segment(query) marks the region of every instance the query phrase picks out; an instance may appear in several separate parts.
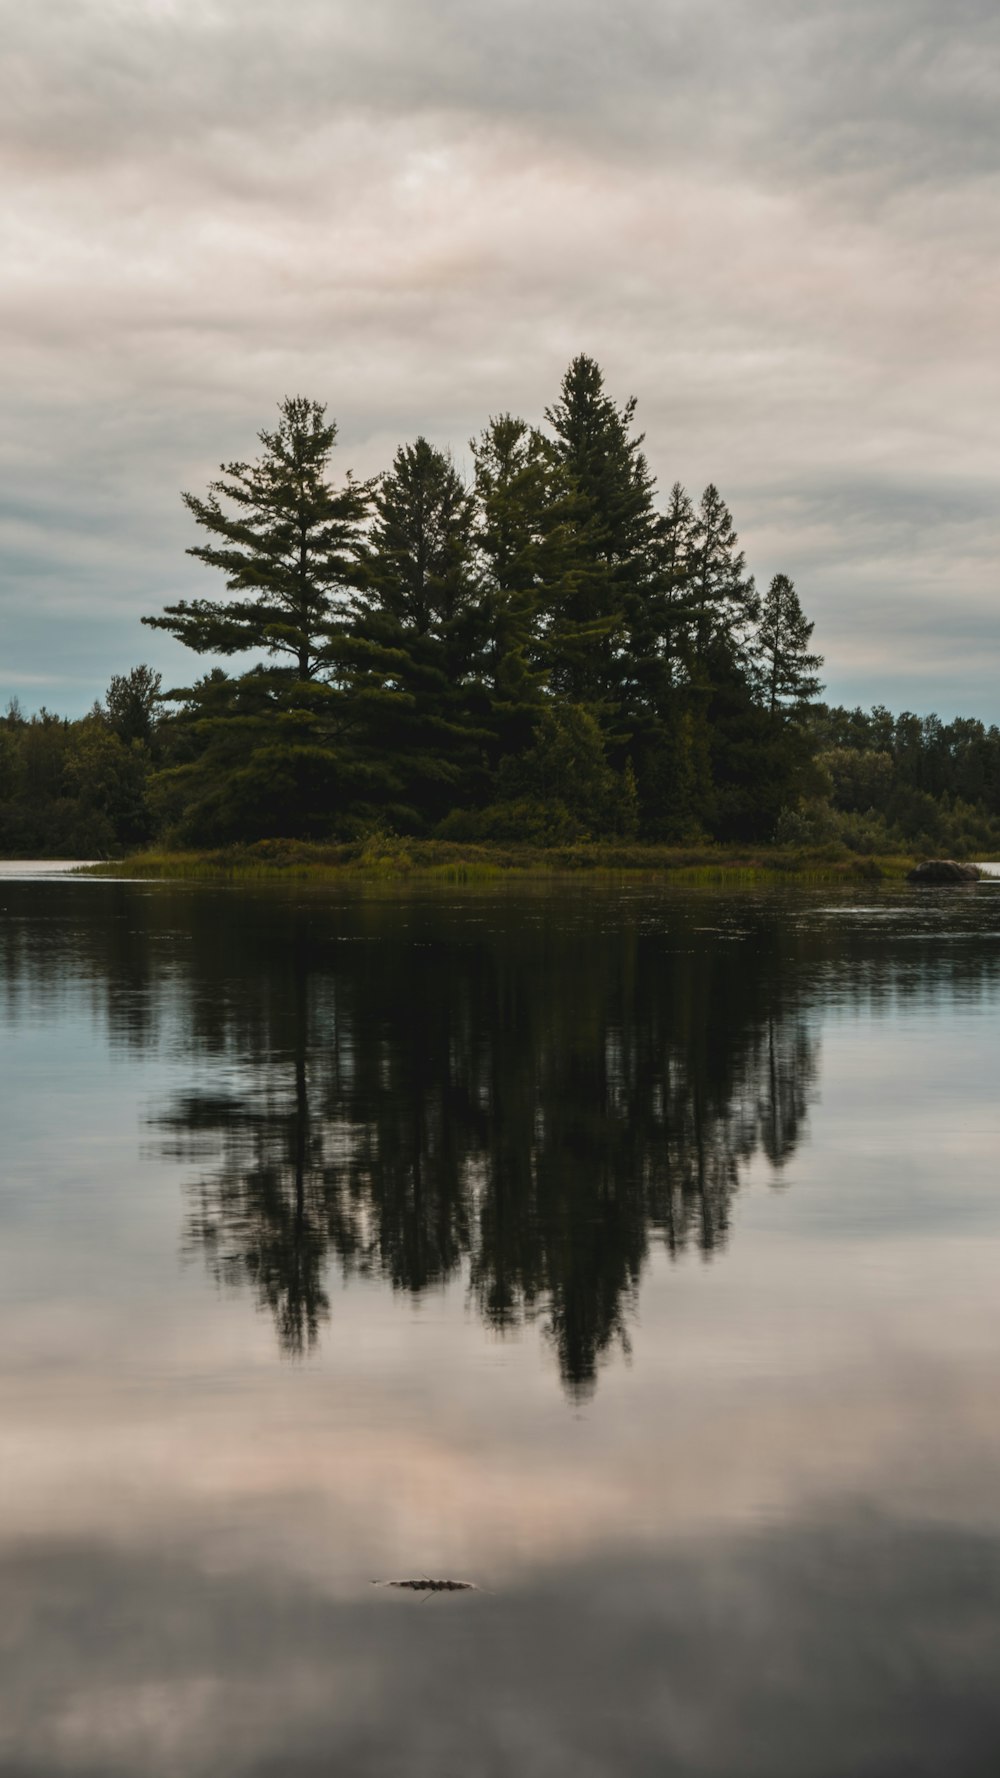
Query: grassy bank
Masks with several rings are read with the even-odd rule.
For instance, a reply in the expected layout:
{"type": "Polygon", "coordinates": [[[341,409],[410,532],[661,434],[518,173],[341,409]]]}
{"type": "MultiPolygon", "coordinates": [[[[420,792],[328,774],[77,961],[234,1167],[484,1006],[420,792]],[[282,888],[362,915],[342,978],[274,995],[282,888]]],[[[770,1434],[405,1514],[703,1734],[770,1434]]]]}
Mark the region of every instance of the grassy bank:
{"type": "Polygon", "coordinates": [[[915,861],[908,856],[860,857],[839,847],[794,848],[638,845],[622,843],[582,843],[548,848],[526,845],[478,844],[379,836],[351,842],[320,844],[276,839],[206,851],[167,852],[149,851],[88,868],[92,875],[145,879],[232,879],[376,877],[381,878],[431,877],[454,882],[501,879],[517,874],[541,875],[595,872],[635,873],[660,872],[687,883],[796,879],[821,883],[902,879],[915,861]]]}

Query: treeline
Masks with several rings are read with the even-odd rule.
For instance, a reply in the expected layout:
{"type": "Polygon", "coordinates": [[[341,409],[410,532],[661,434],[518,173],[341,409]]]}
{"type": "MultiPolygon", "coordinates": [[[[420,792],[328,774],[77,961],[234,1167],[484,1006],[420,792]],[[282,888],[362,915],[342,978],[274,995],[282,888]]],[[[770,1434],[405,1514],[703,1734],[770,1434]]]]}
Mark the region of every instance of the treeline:
{"type": "MultiPolygon", "coordinates": [[[[863,855],[903,850],[963,856],[1000,852],[1000,728],[962,717],[946,725],[936,715],[892,714],[881,706],[869,711],[817,704],[809,711],[805,726],[813,759],[812,792],[781,810],[772,838],[784,845],[838,845],[863,855]]],[[[111,856],[158,839],[165,736],[171,719],[161,714],[159,676],[144,665],[112,680],[106,698],[81,719],[71,722],[44,709],[29,718],[14,703],[0,719],[0,855],[11,857],[111,856]]],[[[516,808],[494,805],[494,831],[518,837],[516,808]]],[[[453,832],[464,824],[454,815],[443,824],[453,832]]]]}
{"type": "Polygon", "coordinates": [[[837,840],[856,852],[871,853],[903,849],[963,856],[1000,850],[1000,729],[966,717],[945,724],[935,713],[923,718],[909,711],[896,716],[880,705],[868,711],[818,705],[809,713],[808,726],[816,749],[815,762],[820,792],[782,813],[775,837],[788,843],[819,844],[837,840]]]}
{"type": "Polygon", "coordinates": [[[152,793],[155,769],[161,754],[158,741],[160,676],[142,665],[129,674],[112,677],[105,699],[80,720],[71,721],[44,709],[28,718],[15,700],[0,719],[0,854],[9,857],[107,857],[146,843],[156,832],[152,793]]]}
{"type": "Polygon", "coordinates": [[[608,838],[668,841],[839,843],[863,852],[916,847],[960,852],[1000,846],[1000,736],[979,723],[830,709],[818,703],[820,662],[793,582],[779,573],[761,594],[748,570],[730,511],[713,484],[694,502],[678,482],[661,502],[635,426],[635,401],[614,402],[593,359],[576,357],[541,428],[504,413],[471,441],[472,484],[424,437],[398,449],[388,473],[369,482],[329,479],[337,429],[316,401],[287,399],[257,461],[226,464],[205,497],[182,496],[206,539],[188,552],[221,574],[214,597],[176,603],[145,619],[203,656],[256,658],[247,672],[213,671],[166,695],[146,666],[113,681],[105,701],[78,724],[11,710],[0,728],[0,848],[8,854],[113,851],[150,841],[193,847],[274,837],[351,838],[374,831],[539,844],[608,838]]]}

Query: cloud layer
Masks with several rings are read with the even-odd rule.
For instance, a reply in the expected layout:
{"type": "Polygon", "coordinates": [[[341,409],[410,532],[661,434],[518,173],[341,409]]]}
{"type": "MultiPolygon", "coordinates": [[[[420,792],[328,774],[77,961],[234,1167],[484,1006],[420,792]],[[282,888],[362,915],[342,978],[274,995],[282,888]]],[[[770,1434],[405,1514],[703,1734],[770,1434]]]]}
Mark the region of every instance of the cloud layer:
{"type": "Polygon", "coordinates": [[[573,351],[592,351],[618,395],[635,392],[660,482],[720,483],[759,577],[790,571],[816,624],[832,697],[1000,716],[996,687],[1000,380],[992,347],[998,266],[1000,19],[986,0],[840,0],[803,9],[787,0],[630,0],[613,13],[593,0],[373,0],[365,8],[303,0],[285,15],[257,0],[55,1],[43,9],[5,7],[9,99],[0,121],[5,188],[3,493],[0,497],[0,696],[82,709],[115,672],[151,654],[171,678],[187,676],[184,652],[138,628],[139,615],[208,583],[183,553],[190,536],[178,489],[201,488],[221,458],[248,454],[281,395],[298,390],[324,398],[341,424],[342,464],[373,471],[419,429],[464,455],[466,439],[505,406],[539,417],[573,351]]]}

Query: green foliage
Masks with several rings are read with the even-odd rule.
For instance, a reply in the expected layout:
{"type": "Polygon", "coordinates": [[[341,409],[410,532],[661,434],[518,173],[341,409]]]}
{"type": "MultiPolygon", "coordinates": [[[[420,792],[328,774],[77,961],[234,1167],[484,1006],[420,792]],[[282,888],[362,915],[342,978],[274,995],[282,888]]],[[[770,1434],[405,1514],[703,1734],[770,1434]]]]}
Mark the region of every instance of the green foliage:
{"type": "Polygon", "coordinates": [[[572,551],[551,612],[552,686],[570,701],[605,709],[611,717],[621,704],[628,671],[630,629],[638,624],[645,593],[654,575],[654,482],[642,450],[643,437],[632,433],[636,404],[634,396],[620,408],[604,390],[603,374],[594,360],[579,354],[564,375],[558,401],[545,412],[555,436],[554,449],[572,495],[570,510],[572,551]]]}
{"type": "Polygon", "coordinates": [[[897,717],[880,705],[868,711],[816,706],[808,718],[820,780],[815,794],[802,809],[790,808],[782,820],[781,833],[793,837],[821,829],[861,852],[899,847],[963,857],[1000,851],[1000,729],[964,717],[946,725],[934,714],[922,719],[907,711],[897,717]]]}
{"type": "Polygon", "coordinates": [[[678,481],[659,508],[632,399],[615,402],[594,359],[576,356],[540,428],[502,412],[471,443],[474,483],[466,487],[449,455],[420,437],[399,449],[381,479],[334,489],[327,478],[337,430],[320,403],[297,396],[281,402],[277,429],[260,432],[261,458],[227,465],[204,499],[186,493],[186,506],[209,539],[188,552],[225,575],[224,591],[145,620],[204,654],[251,655],[250,668],[231,675],[216,667],[193,686],[161,697],[159,676],[145,665],[111,679],[105,704],[72,725],[43,710],[28,722],[15,706],[0,724],[0,844],[6,852],[115,851],[160,833],[170,844],[351,843],[361,835],[403,848],[420,835],[568,847],[593,841],[756,844],[777,840],[851,848],[866,855],[909,846],[958,852],[1000,849],[1000,732],[978,723],[817,705],[819,657],[793,581],[778,573],[760,599],[727,504],[711,482],[696,505],[678,481]]]}
{"type": "Polygon", "coordinates": [[[105,709],[108,722],[113,732],[125,743],[139,742],[152,749],[155,745],[157,716],[160,697],[161,675],[144,664],[134,668],[126,675],[114,675],[109,684],[105,699],[105,709]]]}
{"type": "Polygon", "coordinates": [[[741,549],[730,510],[712,483],[704,490],[691,536],[691,594],[694,606],[694,653],[703,661],[721,642],[730,654],[739,655],[749,647],[752,629],[761,612],[753,577],[746,574],[745,554],[741,549]]]}
{"type": "Polygon", "coordinates": [[[63,720],[44,709],[28,720],[15,705],[0,722],[0,855],[46,857],[101,857],[146,843],[156,829],[147,791],[155,733],[150,730],[150,743],[116,733],[101,705],[77,723],[63,720]]]}
{"type": "Polygon", "coordinates": [[[362,762],[342,738],[340,701],[331,687],[275,669],[262,669],[233,681],[218,669],[187,692],[181,710],[165,724],[164,749],[166,764],[152,779],[151,796],[161,827],[171,844],[197,845],[272,837],[333,835],[351,829],[353,813],[369,787],[362,762]]]}
{"type": "Polygon", "coordinates": [[[520,803],[525,817],[532,808],[537,812],[533,825],[563,839],[614,832],[620,786],[607,761],[605,746],[599,725],[589,711],[581,705],[559,703],[544,708],[532,744],[519,758],[509,757],[502,762],[498,778],[498,795],[500,804],[520,803]]]}
{"type": "Polygon", "coordinates": [[[707,661],[713,688],[705,710],[713,787],[711,832],[725,841],[750,840],[763,836],[772,837],[782,809],[807,787],[813,748],[806,731],[794,723],[776,720],[775,713],[763,707],[754,697],[753,686],[734,652],[721,641],[710,649],[707,661]]]}
{"type": "Polygon", "coordinates": [[[884,750],[861,751],[855,748],[831,748],[817,755],[816,766],[828,781],[828,794],[835,808],[843,812],[854,813],[870,810],[885,814],[894,786],[894,765],[891,753],[884,750]]]}
{"type": "Polygon", "coordinates": [[[422,438],[399,451],[374,496],[375,522],[358,553],[359,593],[354,603],[352,628],[337,648],[336,673],[344,718],[356,750],[384,775],[391,799],[384,812],[397,824],[416,832],[442,817],[455,802],[468,801],[483,778],[482,753],[489,739],[479,668],[484,648],[484,632],[474,560],[473,503],[448,457],[422,438]]]}
{"type": "Polygon", "coordinates": [[[494,760],[529,746],[541,701],[549,688],[554,655],[551,631],[563,589],[572,578],[573,499],[571,484],[550,442],[523,420],[505,414],[491,420],[478,439],[470,441],[475,467],[475,519],[484,651],[481,665],[494,737],[491,753],[494,760]]]}
{"type": "Polygon", "coordinates": [[[822,688],[816,671],[822,664],[822,657],[807,650],[815,626],[806,620],[793,582],[783,573],[773,577],[763,602],[757,636],[758,669],[764,701],[772,714],[784,707],[799,709],[815,700],[822,688]]]}
{"type": "Polygon", "coordinates": [[[259,650],[293,658],[300,678],[312,678],[322,662],[330,634],[338,625],[338,603],[355,570],[354,552],[368,507],[369,490],[347,477],[346,487],[335,493],[326,478],[337,426],[326,422],[323,405],[298,396],[282,401],[278,429],[258,434],[265,451],[259,461],[226,464],[204,500],[187,492],[181,497],[195,519],[217,541],[190,547],[187,553],[224,573],[228,602],[211,599],[178,602],[144,623],[167,631],[196,652],[229,655],[259,650]]]}
{"type": "Polygon", "coordinates": [[[355,605],[363,622],[381,622],[390,636],[433,636],[445,645],[457,642],[475,604],[476,586],[472,560],[472,501],[449,457],[419,437],[413,445],[401,447],[374,494],[374,521],[357,551],[361,591],[355,605]]]}

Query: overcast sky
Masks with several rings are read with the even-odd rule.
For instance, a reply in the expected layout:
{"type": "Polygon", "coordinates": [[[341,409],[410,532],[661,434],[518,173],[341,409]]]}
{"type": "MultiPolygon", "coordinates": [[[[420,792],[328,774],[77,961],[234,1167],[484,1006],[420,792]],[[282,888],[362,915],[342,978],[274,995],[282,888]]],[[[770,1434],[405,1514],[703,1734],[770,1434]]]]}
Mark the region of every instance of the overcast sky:
{"type": "Polygon", "coordinates": [[[558,0],[187,0],[0,0],[5,68],[0,135],[3,156],[0,699],[81,712],[118,672],[146,658],[182,684],[200,663],[138,620],[176,597],[205,595],[222,583],[183,554],[194,533],[179,490],[201,492],[222,459],[255,455],[256,433],[290,392],[322,399],[340,425],[339,468],[373,472],[420,430],[468,465],[467,439],[494,412],[511,409],[538,420],[574,352],[597,356],[616,397],[634,394],[661,489],[680,478],[696,497],[711,478],[729,502],[758,581],[789,572],[815,625],[831,699],[1000,718],[1000,373],[995,343],[1000,300],[1000,11],[993,0],[558,0]]]}

